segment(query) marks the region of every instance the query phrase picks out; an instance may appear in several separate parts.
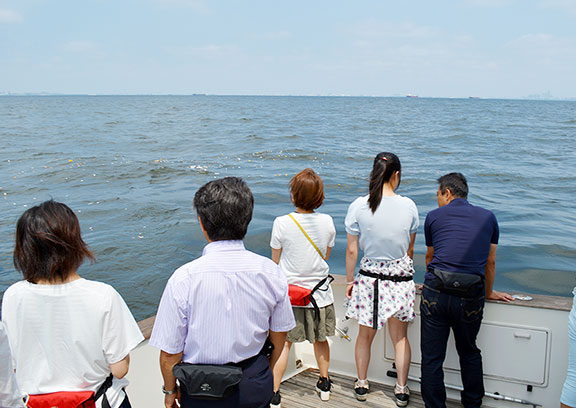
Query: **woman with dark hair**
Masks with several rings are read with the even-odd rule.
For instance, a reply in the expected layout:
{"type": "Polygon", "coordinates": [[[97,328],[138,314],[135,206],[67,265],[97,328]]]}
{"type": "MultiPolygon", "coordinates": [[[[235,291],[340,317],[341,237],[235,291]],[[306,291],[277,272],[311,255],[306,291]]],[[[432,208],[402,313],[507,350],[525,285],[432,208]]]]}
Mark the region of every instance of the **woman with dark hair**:
{"type": "Polygon", "coordinates": [[[358,320],[359,330],[355,348],[355,354],[358,377],[353,388],[359,401],[366,400],[369,388],[367,377],[372,342],[378,330],[388,323],[388,330],[395,350],[395,362],[398,378],[394,392],[398,406],[407,406],[409,399],[409,390],[406,384],[411,356],[411,351],[407,336],[408,323],[414,319],[415,286],[413,280],[413,254],[415,237],[419,222],[417,207],[411,199],[395,194],[401,179],[401,163],[394,153],[382,152],[375,157],[369,185],[369,195],[357,198],[349,207],[345,221],[347,236],[346,266],[347,278],[346,296],[350,299],[346,316],[358,320]],[[360,248],[363,252],[358,275],[354,274],[360,248]]]}
{"type": "Polygon", "coordinates": [[[271,238],[272,260],[280,265],[288,280],[296,327],[288,332],[286,343],[274,370],[274,394],[271,407],[280,407],[279,387],[287,365],[290,348],[293,343],[307,340],[314,345],[314,351],[320,373],[316,388],[323,402],[330,399],[331,382],[328,375],[330,352],[327,337],[335,335],[335,323],[334,300],[330,284],[329,267],[326,261],[329,257],[335,242],[335,229],[332,216],[314,211],[323,204],[324,196],[323,180],[311,169],[307,168],[295,175],[290,182],[292,203],[295,207],[295,212],[275,218],[271,238]],[[314,290],[311,296],[312,302],[306,305],[299,302],[294,291],[299,289],[314,290]]]}
{"type": "Polygon", "coordinates": [[[125,408],[131,407],[123,388],[129,383],[124,379],[129,367],[129,352],[144,339],[122,297],[110,285],[81,278],[76,271],[86,258],[93,260],[94,256],[82,239],[79,222],[73,211],[64,204],[53,201],[47,201],[24,212],[17,224],[14,263],[25,279],[10,286],[3,295],[2,313],[14,359],[16,377],[21,390],[30,395],[29,407],[45,402],[56,405],[71,406],[72,400],[88,397],[88,401],[96,401],[96,407],[125,408]],[[63,398],[59,402],[53,398],[63,398]]]}

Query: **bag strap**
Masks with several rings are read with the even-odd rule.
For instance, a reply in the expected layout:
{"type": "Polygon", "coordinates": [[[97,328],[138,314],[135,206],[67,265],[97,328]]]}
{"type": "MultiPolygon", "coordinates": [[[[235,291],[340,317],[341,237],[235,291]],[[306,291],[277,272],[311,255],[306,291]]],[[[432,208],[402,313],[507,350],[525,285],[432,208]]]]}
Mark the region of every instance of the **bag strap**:
{"type": "Polygon", "coordinates": [[[110,374],[96,392],[94,396],[94,401],[96,401],[101,397],[103,397],[102,404],[102,408],[111,408],[108,400],[105,393],[112,386],[113,380],[113,374],[110,374]]]}
{"type": "Polygon", "coordinates": [[[312,289],[310,294],[309,296],[310,302],[313,306],[316,321],[317,320],[319,319],[319,308],[315,299],[313,295],[316,291],[321,290],[319,291],[324,291],[328,290],[329,286],[332,281],[334,281],[334,277],[330,275],[327,276],[327,277],[323,279],[312,289]],[[319,289],[326,283],[327,283],[327,285],[326,289],[319,289]]]}
{"type": "Polygon", "coordinates": [[[303,228],[298,222],[292,214],[288,214],[288,215],[296,224],[309,241],[319,254],[324,261],[326,259],[320,250],[312,240],[303,228]]]}
{"type": "Polygon", "coordinates": [[[332,275],[328,275],[328,276],[320,281],[311,291],[310,295],[313,295],[315,292],[319,290],[324,291],[328,290],[328,287],[333,280],[334,282],[334,278],[332,275]],[[319,289],[327,282],[328,284],[326,288],[327,289],[319,289]]]}

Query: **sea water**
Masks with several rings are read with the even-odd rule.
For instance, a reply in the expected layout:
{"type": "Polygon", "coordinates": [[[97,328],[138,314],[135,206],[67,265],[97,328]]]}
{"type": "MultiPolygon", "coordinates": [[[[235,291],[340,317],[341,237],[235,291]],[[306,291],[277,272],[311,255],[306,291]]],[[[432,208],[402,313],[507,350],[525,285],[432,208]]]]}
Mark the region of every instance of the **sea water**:
{"type": "Polygon", "coordinates": [[[425,215],[436,206],[437,177],[449,172],[460,171],[469,179],[469,201],[494,211],[501,229],[495,288],[512,292],[569,296],[576,282],[576,180],[576,102],[466,99],[316,97],[195,96],[76,96],[0,97],[0,293],[21,277],[11,264],[16,220],[28,208],[50,198],[67,203],[79,216],[85,240],[97,256],[97,263],[85,263],[78,272],[84,277],[110,283],[123,295],[138,320],[155,313],[164,285],[175,268],[201,255],[205,242],[192,207],[193,194],[203,183],[225,176],[244,177],[255,195],[255,213],[245,241],[247,248],[265,256],[270,256],[269,240],[273,219],[292,210],[287,183],[296,172],[310,166],[324,178],[326,199],[319,211],[333,215],[338,237],[329,263],[333,274],[344,274],[346,237],[343,221],[349,204],[359,195],[366,195],[373,157],[380,151],[392,151],[400,157],[403,166],[402,183],[397,193],[411,197],[419,207],[420,223],[415,246],[416,281],[423,281],[425,245],[423,231],[425,215]]]}

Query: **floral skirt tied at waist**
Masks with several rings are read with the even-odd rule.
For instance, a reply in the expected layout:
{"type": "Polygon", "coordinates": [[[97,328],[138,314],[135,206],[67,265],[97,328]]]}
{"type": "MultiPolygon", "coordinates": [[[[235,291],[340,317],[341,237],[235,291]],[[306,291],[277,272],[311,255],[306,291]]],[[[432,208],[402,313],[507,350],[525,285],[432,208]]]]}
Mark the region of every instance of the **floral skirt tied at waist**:
{"type": "Polygon", "coordinates": [[[359,324],[377,329],[382,328],[390,317],[394,317],[403,322],[409,322],[414,319],[415,287],[413,279],[414,272],[412,259],[406,255],[404,257],[394,260],[379,261],[364,257],[360,263],[360,271],[355,280],[346,315],[347,317],[357,319],[359,324]]]}

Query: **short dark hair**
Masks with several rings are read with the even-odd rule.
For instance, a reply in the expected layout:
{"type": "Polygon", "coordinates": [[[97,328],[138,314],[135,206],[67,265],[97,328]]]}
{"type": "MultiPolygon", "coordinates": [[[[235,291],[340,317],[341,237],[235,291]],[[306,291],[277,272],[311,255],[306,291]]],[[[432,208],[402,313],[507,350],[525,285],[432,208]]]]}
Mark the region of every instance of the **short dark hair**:
{"type": "Polygon", "coordinates": [[[322,178],[310,168],[306,168],[298,173],[291,179],[290,184],[293,202],[295,206],[303,209],[307,211],[311,211],[321,206],[324,200],[324,190],[322,178]]]}
{"type": "MultiPolygon", "coordinates": [[[[389,182],[394,174],[394,173],[398,171],[401,177],[401,164],[399,158],[394,153],[386,152],[377,153],[373,163],[373,168],[370,175],[369,190],[369,194],[368,203],[373,214],[379,206],[382,199],[382,189],[384,184],[389,182]]],[[[400,180],[398,186],[400,185],[400,180]]]]}
{"type": "Polygon", "coordinates": [[[437,181],[439,184],[439,188],[442,193],[449,189],[454,197],[459,198],[467,198],[468,192],[468,186],[467,181],[464,175],[458,172],[454,172],[441,176],[437,181]]]}
{"type": "Polygon", "coordinates": [[[228,177],[212,181],[202,186],[196,193],[194,199],[194,207],[210,240],[214,241],[227,240],[242,240],[245,236],[250,222],[252,218],[254,203],[254,198],[251,191],[245,182],[241,178],[233,177],[228,177]]]}
{"type": "Polygon", "coordinates": [[[86,257],[94,261],[94,256],[82,238],[78,219],[74,212],[65,204],[50,200],[31,208],[24,212],[17,222],[15,247],[13,257],[15,267],[22,273],[27,281],[34,283],[43,280],[53,283],[62,282],[81,265],[86,257]]]}

